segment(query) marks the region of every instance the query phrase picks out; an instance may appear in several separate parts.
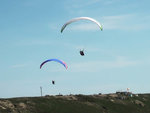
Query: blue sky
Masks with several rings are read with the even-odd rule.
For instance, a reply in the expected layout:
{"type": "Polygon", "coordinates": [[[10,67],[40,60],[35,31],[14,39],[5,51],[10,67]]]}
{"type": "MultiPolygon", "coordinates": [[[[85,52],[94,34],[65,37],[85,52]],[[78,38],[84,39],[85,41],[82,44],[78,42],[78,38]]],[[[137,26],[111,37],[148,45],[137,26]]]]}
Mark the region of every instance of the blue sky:
{"type": "Polygon", "coordinates": [[[137,0],[125,0],[127,1],[119,0],[64,0],[60,1],[54,0],[28,0],[24,1],[16,0],[7,0],[3,1],[0,1],[0,63],[1,61],[0,70],[0,91],[1,89],[0,98],[27,96],[40,96],[40,85],[43,89],[43,95],[50,94],[54,95],[59,93],[64,94],[89,94],[108,93],[112,93],[118,90],[126,90],[127,87],[134,93],[149,93],[150,89],[149,87],[150,71],[150,39],[149,35],[150,27],[150,11],[149,6],[150,2],[146,0],[141,1],[137,0]],[[80,17],[85,16],[93,18],[100,22],[103,27],[103,31],[100,31],[94,23],[87,21],[78,21],[67,26],[63,33],[60,33],[61,28],[64,23],[69,20],[76,17],[80,17]],[[55,62],[47,63],[41,70],[39,67],[42,62],[51,58],[57,58],[66,62],[68,66],[67,70],[61,65],[55,62]],[[85,56],[83,57],[78,54],[80,49],[85,49],[85,56]],[[51,85],[51,80],[56,80],[56,85],[51,85]]]}

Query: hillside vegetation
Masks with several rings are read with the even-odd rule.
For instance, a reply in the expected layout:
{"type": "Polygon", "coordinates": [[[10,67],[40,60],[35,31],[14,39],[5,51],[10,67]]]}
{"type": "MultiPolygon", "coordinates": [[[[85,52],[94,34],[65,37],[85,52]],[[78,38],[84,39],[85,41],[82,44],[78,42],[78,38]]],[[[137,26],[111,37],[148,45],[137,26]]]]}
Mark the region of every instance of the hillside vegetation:
{"type": "Polygon", "coordinates": [[[130,96],[128,96],[120,94],[105,94],[101,95],[62,95],[51,96],[49,95],[41,97],[28,97],[14,98],[4,99],[0,99],[0,113],[150,113],[150,94],[142,94],[130,96]]]}

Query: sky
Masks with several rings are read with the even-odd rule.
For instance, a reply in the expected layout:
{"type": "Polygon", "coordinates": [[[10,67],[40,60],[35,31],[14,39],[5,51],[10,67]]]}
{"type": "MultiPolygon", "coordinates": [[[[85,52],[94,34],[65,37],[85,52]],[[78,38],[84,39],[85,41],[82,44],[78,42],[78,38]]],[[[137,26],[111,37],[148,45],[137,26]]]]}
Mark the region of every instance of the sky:
{"type": "Polygon", "coordinates": [[[114,93],[117,91],[125,91],[128,87],[132,93],[149,93],[150,91],[149,83],[150,77],[150,28],[150,9],[149,7],[150,1],[148,0],[72,0],[12,0],[0,0],[0,63],[1,61],[0,70],[0,98],[22,97],[27,96],[41,96],[40,89],[41,86],[43,95],[54,95],[61,94],[65,95],[74,94],[96,94],[100,93],[104,94],[109,93],[114,93]],[[87,20],[82,20],[68,25],[62,33],[60,32],[62,25],[71,19],[77,17],[90,17],[100,22],[100,23],[104,27],[102,32],[95,23],[87,20]],[[52,58],[63,60],[68,66],[67,71],[61,64],[54,62],[49,62],[40,69],[40,64],[44,61],[52,58]],[[79,51],[84,49],[85,53],[85,56],[80,56],[79,51]],[[50,84],[52,80],[55,80],[55,85],[50,84]]]}

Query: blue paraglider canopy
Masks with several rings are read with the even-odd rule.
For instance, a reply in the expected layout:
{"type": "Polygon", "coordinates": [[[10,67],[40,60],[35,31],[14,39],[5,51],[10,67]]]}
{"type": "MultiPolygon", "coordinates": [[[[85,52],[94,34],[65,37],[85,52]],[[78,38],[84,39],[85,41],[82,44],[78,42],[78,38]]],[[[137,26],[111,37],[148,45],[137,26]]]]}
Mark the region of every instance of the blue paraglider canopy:
{"type": "Polygon", "coordinates": [[[53,61],[57,62],[61,64],[67,69],[68,67],[66,63],[65,62],[58,59],[49,59],[45,61],[40,65],[40,70],[44,64],[48,62],[53,61]]]}

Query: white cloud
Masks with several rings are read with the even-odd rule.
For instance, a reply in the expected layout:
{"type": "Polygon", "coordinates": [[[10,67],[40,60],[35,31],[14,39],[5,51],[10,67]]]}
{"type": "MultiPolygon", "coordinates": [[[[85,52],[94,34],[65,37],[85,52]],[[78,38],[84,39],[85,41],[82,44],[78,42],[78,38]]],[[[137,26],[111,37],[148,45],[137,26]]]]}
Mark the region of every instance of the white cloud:
{"type": "Polygon", "coordinates": [[[71,65],[70,70],[76,72],[96,72],[100,71],[104,69],[118,68],[122,68],[130,66],[134,66],[138,64],[139,62],[134,61],[130,61],[128,60],[124,57],[119,56],[117,57],[116,58],[116,59],[112,61],[96,61],[80,62],[72,64],[71,65]]]}
{"type": "Polygon", "coordinates": [[[97,3],[103,1],[101,0],[68,0],[66,4],[68,4],[64,6],[68,8],[68,9],[77,8],[81,8],[89,6],[97,3]]]}
{"type": "Polygon", "coordinates": [[[149,27],[148,22],[147,24],[144,20],[148,21],[148,20],[150,17],[145,15],[146,16],[142,16],[143,18],[142,17],[141,19],[141,15],[133,14],[127,14],[123,15],[109,16],[102,17],[101,19],[103,26],[103,27],[106,31],[107,29],[110,30],[114,29],[118,30],[116,29],[121,30],[133,30],[131,31],[135,30],[133,31],[149,29],[149,27]]]}
{"type": "Polygon", "coordinates": [[[46,39],[45,37],[45,39],[43,38],[39,39],[39,38],[35,39],[26,39],[18,40],[18,41],[14,43],[14,45],[19,46],[37,46],[42,45],[40,46],[49,45],[54,46],[60,42],[53,40],[54,41],[50,41],[50,39],[46,39]]]}
{"type": "Polygon", "coordinates": [[[11,66],[13,68],[22,68],[27,66],[27,64],[16,64],[11,66]]]}
{"type": "Polygon", "coordinates": [[[70,9],[67,11],[70,11],[72,9],[79,9],[87,7],[93,5],[97,4],[106,5],[112,4],[121,1],[119,0],[106,0],[108,1],[104,0],[69,0],[65,2],[65,8],[70,9]]]}
{"type": "Polygon", "coordinates": [[[125,25],[126,24],[128,19],[132,17],[132,15],[119,15],[117,16],[108,16],[102,17],[102,21],[104,29],[123,29],[129,24],[125,25]]]}
{"type": "Polygon", "coordinates": [[[103,0],[104,4],[108,5],[118,2],[120,2],[120,0],[106,0],[108,1],[104,0],[104,2],[103,0]]]}

